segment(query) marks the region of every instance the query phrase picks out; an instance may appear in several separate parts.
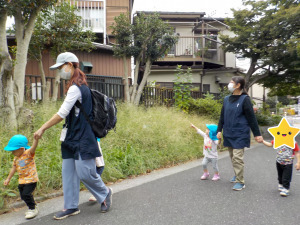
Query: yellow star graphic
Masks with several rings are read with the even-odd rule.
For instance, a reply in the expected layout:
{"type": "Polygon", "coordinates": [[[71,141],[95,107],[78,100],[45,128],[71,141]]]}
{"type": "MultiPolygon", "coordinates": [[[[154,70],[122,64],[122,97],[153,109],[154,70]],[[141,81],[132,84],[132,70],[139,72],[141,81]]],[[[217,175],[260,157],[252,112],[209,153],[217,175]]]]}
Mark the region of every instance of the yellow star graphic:
{"type": "Polygon", "coordinates": [[[282,119],[278,126],[276,127],[272,127],[268,128],[268,132],[274,137],[274,147],[275,149],[285,145],[289,147],[294,149],[295,147],[295,138],[300,131],[300,129],[295,127],[290,126],[286,118],[282,118],[282,119]]]}

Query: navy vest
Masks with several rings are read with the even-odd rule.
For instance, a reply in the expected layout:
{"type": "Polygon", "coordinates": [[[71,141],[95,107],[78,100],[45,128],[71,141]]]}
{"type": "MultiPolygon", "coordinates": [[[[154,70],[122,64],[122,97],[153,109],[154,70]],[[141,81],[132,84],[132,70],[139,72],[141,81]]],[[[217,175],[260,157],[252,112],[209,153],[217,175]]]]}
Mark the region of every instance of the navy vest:
{"type": "Polygon", "coordinates": [[[246,118],[243,111],[243,103],[247,95],[241,95],[238,100],[234,102],[230,102],[229,100],[229,96],[226,96],[224,100],[224,123],[223,128],[224,146],[229,147],[231,147],[235,149],[238,149],[246,147],[250,147],[250,127],[246,118]]]}
{"type": "MultiPolygon", "coordinates": [[[[62,158],[64,159],[71,158],[78,159],[80,153],[81,158],[84,160],[90,159],[101,156],[98,147],[96,138],[93,132],[91,127],[86,120],[82,112],[80,112],[78,116],[75,116],[75,107],[74,105],[69,114],[66,118],[66,122],[65,124],[68,128],[65,140],[61,144],[62,158]]],[[[86,85],[78,86],[81,92],[82,96],[82,106],[87,114],[91,117],[92,109],[92,102],[90,89],[86,85]]]]}

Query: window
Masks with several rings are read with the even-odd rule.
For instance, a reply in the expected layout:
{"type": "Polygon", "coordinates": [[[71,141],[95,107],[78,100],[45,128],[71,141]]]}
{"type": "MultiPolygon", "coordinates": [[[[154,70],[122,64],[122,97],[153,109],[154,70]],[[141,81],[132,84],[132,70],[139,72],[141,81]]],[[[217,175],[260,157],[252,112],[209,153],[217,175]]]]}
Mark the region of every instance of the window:
{"type": "Polygon", "coordinates": [[[203,93],[205,93],[210,92],[210,84],[203,84],[203,93]]]}

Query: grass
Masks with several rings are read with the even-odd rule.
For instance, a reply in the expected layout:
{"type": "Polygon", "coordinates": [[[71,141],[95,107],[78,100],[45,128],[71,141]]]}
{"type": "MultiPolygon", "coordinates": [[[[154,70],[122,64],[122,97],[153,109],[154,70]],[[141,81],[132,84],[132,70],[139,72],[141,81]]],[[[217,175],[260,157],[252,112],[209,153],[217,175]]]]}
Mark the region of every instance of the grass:
{"type": "MultiPolygon", "coordinates": [[[[203,138],[196,133],[195,130],[190,128],[191,122],[200,128],[205,129],[205,123],[217,123],[209,118],[193,115],[189,115],[178,111],[172,108],[158,107],[149,108],[128,106],[122,103],[117,104],[118,110],[118,120],[116,128],[116,132],[112,131],[105,138],[101,139],[101,145],[103,152],[105,163],[105,169],[102,176],[104,182],[112,182],[129,177],[147,173],[155,169],[172,166],[187,161],[202,157],[202,152],[203,138]]],[[[42,195],[53,192],[62,188],[61,172],[61,165],[62,161],[61,157],[59,137],[63,122],[46,131],[39,143],[36,153],[36,163],[39,176],[39,183],[34,195],[42,195]]],[[[45,122],[53,116],[58,110],[61,102],[45,106],[39,104],[28,106],[34,113],[33,120],[30,122],[19,131],[11,131],[8,127],[1,126],[0,131],[1,136],[0,149],[0,175],[3,181],[6,178],[12,165],[13,155],[3,150],[11,137],[15,134],[20,133],[28,137],[30,145],[32,143],[33,133],[45,122]]],[[[18,177],[16,173],[8,187],[4,187],[2,181],[0,184],[0,208],[4,207],[5,203],[15,200],[14,194],[18,195],[17,189],[18,181],[18,177]]]]}

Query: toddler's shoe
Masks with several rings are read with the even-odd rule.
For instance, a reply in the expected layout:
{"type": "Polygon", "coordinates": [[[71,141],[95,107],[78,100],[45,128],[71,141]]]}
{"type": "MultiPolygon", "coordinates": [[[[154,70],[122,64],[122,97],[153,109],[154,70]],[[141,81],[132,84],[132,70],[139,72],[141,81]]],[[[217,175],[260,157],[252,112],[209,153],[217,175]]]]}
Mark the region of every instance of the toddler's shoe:
{"type": "Polygon", "coordinates": [[[211,179],[214,181],[220,180],[220,175],[218,174],[214,174],[214,177],[211,179]]]}
{"type": "Polygon", "coordinates": [[[283,189],[280,193],[281,196],[286,197],[289,195],[289,190],[284,188],[283,189]]]}
{"type": "Polygon", "coordinates": [[[284,185],[278,184],[278,191],[280,191],[280,192],[284,190],[285,188],[282,186],[284,185]]]}
{"type": "Polygon", "coordinates": [[[38,209],[36,208],[31,210],[30,208],[25,214],[25,218],[27,219],[31,219],[37,216],[38,214],[38,209]]]}
{"type": "Polygon", "coordinates": [[[201,176],[201,180],[205,180],[208,179],[209,175],[209,173],[205,173],[201,176]]]}

